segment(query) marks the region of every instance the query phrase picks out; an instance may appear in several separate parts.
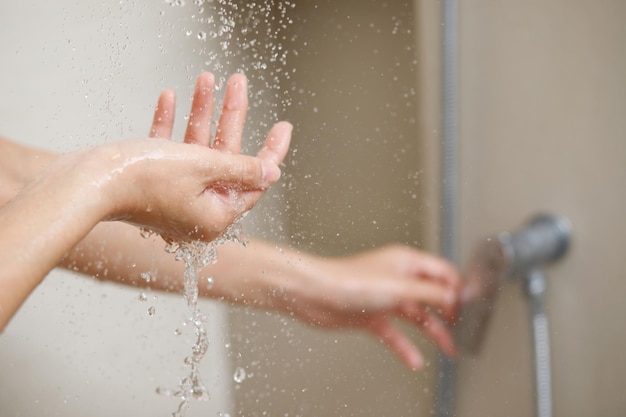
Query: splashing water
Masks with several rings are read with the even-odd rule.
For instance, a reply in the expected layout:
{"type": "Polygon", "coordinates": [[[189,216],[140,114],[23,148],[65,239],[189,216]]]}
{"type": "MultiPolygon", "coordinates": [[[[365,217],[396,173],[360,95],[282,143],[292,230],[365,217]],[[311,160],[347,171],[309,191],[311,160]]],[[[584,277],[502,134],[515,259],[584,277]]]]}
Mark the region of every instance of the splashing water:
{"type": "MultiPolygon", "coordinates": [[[[192,399],[205,401],[209,400],[209,394],[200,377],[199,370],[200,363],[209,348],[209,341],[206,328],[207,318],[198,308],[198,297],[199,293],[198,278],[198,272],[208,264],[213,264],[217,262],[217,246],[227,242],[236,242],[247,246],[247,239],[243,232],[240,219],[231,225],[225,232],[212,242],[203,242],[197,241],[180,243],[176,242],[167,244],[165,248],[166,252],[174,254],[177,261],[183,261],[185,265],[183,295],[191,314],[188,320],[193,326],[196,340],[191,349],[191,356],[185,357],[184,362],[190,369],[189,375],[181,380],[179,386],[175,389],[164,388],[160,387],[156,390],[158,394],[182,398],[176,411],[172,413],[172,417],[183,417],[192,399]]],[[[180,334],[178,328],[175,334],[180,334]]]]}
{"type": "MultiPolygon", "coordinates": [[[[224,89],[227,74],[242,72],[247,75],[250,87],[250,110],[262,106],[261,120],[252,122],[261,124],[253,128],[260,134],[278,118],[280,112],[292,103],[291,93],[296,89],[291,79],[294,69],[288,70],[287,63],[289,56],[296,53],[287,46],[295,41],[294,34],[288,35],[288,29],[293,23],[288,12],[296,7],[296,2],[292,0],[259,0],[247,2],[239,0],[163,0],[169,6],[188,9],[194,23],[179,28],[189,40],[193,52],[203,59],[202,68],[216,74],[216,90],[224,89]]],[[[187,65],[186,68],[194,78],[198,71],[193,65],[187,65]]]]}
{"type": "MultiPolygon", "coordinates": [[[[192,52],[203,58],[203,69],[211,71],[216,75],[216,91],[222,90],[226,82],[225,73],[244,72],[248,78],[250,89],[250,110],[263,106],[261,118],[252,118],[255,136],[263,137],[266,128],[276,120],[280,111],[291,104],[290,92],[294,87],[290,79],[292,74],[287,68],[287,58],[291,52],[284,43],[289,41],[286,35],[287,28],[293,23],[287,12],[296,6],[294,0],[258,0],[251,2],[236,0],[162,0],[171,7],[189,8],[195,25],[180,28],[192,44],[192,52]]],[[[183,361],[190,369],[189,375],[180,381],[180,385],[175,389],[157,388],[159,394],[179,397],[183,400],[172,416],[183,417],[191,399],[208,400],[210,396],[199,375],[199,363],[207,351],[209,343],[206,328],[207,317],[198,310],[197,304],[199,292],[198,273],[204,266],[217,262],[216,246],[225,242],[247,243],[238,220],[219,238],[210,243],[198,242],[172,244],[166,245],[166,251],[175,254],[175,259],[185,262],[184,283],[184,297],[190,311],[189,322],[193,324],[196,338],[191,355],[183,361]]],[[[240,383],[247,377],[243,369],[233,378],[240,383]]],[[[205,289],[211,289],[214,280],[210,276],[203,285],[205,289]]],[[[193,65],[185,65],[187,71],[197,72],[193,65]]],[[[142,236],[147,237],[152,233],[148,230],[142,230],[142,236]]],[[[181,334],[178,328],[174,334],[181,334]]]]}

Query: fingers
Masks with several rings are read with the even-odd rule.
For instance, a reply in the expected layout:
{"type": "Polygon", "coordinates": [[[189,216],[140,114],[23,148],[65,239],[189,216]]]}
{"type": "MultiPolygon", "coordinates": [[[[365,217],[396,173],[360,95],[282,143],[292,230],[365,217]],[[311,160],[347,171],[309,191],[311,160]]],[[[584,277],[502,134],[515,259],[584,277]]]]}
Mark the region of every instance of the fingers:
{"type": "Polygon", "coordinates": [[[374,334],[394,352],[408,368],[415,370],[419,370],[423,367],[424,359],[419,351],[412,342],[401,330],[394,326],[388,318],[377,318],[368,325],[368,329],[374,334]]]}
{"type": "Polygon", "coordinates": [[[163,91],[159,97],[155,111],[152,125],[150,130],[149,137],[167,139],[171,139],[175,115],[175,91],[167,89],[163,91]]]}
{"type": "MultiPolygon", "coordinates": [[[[244,125],[248,107],[247,86],[247,78],[242,74],[234,74],[228,81],[223,107],[213,145],[214,149],[229,153],[237,154],[241,152],[241,145],[244,125]]],[[[214,77],[211,73],[205,72],[200,75],[197,80],[184,142],[207,146],[211,146],[211,123],[213,111],[214,91],[214,77]]],[[[264,146],[258,154],[260,158],[278,165],[283,161],[288,150],[292,131],[292,125],[286,122],[280,122],[273,126],[266,139],[264,146]]],[[[171,138],[174,119],[175,96],[173,90],[165,90],[159,99],[150,135],[152,137],[171,138]]]]}
{"type": "Polygon", "coordinates": [[[453,357],[457,355],[457,350],[455,346],[453,337],[448,327],[433,314],[430,313],[425,309],[419,306],[415,306],[415,307],[403,309],[402,314],[403,318],[412,322],[418,326],[422,331],[425,334],[448,356],[453,357]]]}
{"type": "Polygon", "coordinates": [[[434,282],[408,280],[403,282],[396,288],[399,305],[427,305],[436,309],[438,313],[448,321],[452,321],[456,319],[458,304],[458,294],[455,289],[451,289],[434,282]]]}
{"type": "Polygon", "coordinates": [[[210,146],[211,130],[211,123],[213,111],[214,93],[214,78],[213,74],[207,72],[200,74],[197,80],[192,102],[191,112],[189,118],[184,140],[185,143],[191,143],[206,146],[210,146]]]}
{"type": "MultiPolygon", "coordinates": [[[[378,337],[383,342],[399,357],[406,366],[412,369],[417,370],[422,369],[424,362],[423,357],[417,348],[408,336],[401,330],[393,324],[390,318],[386,317],[379,317],[374,319],[366,326],[368,330],[378,337]]],[[[426,336],[430,338],[443,353],[451,357],[455,357],[458,353],[454,343],[452,335],[448,328],[436,317],[423,308],[417,306],[410,309],[403,309],[402,314],[403,318],[416,324],[426,336]]]]}
{"type": "Polygon", "coordinates": [[[277,165],[280,165],[286,156],[291,138],[293,128],[291,124],[287,122],[279,122],[272,127],[266,139],[263,147],[259,152],[257,156],[264,160],[272,162],[277,165]]]}
{"type": "Polygon", "coordinates": [[[436,256],[421,252],[419,252],[418,255],[413,257],[410,264],[411,273],[418,276],[435,280],[442,282],[449,286],[457,289],[460,287],[461,279],[455,267],[445,260],[436,256]]]}
{"type": "Polygon", "coordinates": [[[218,126],[213,145],[214,149],[232,153],[240,153],[243,129],[248,108],[247,83],[246,77],[242,74],[235,74],[228,80],[222,113],[219,120],[218,126]]]}

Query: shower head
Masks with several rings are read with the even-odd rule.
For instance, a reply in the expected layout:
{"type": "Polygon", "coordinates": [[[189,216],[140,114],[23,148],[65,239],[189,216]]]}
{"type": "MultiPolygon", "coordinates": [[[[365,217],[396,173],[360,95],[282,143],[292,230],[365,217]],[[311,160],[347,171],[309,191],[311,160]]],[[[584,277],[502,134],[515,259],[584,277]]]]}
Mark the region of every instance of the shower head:
{"type": "Polygon", "coordinates": [[[513,234],[503,233],[501,239],[509,261],[508,275],[512,278],[523,276],[532,269],[558,260],[564,256],[569,248],[571,232],[571,224],[566,218],[557,216],[541,215],[535,217],[521,230],[513,234]]]}
{"type": "Polygon", "coordinates": [[[465,351],[476,354],[479,350],[489,321],[494,309],[496,300],[502,286],[508,280],[524,277],[531,270],[560,259],[567,251],[570,243],[571,227],[570,222],[561,216],[541,215],[533,218],[525,227],[514,233],[504,232],[481,242],[467,264],[465,272],[466,278],[462,296],[461,314],[455,330],[456,343],[465,351]]]}

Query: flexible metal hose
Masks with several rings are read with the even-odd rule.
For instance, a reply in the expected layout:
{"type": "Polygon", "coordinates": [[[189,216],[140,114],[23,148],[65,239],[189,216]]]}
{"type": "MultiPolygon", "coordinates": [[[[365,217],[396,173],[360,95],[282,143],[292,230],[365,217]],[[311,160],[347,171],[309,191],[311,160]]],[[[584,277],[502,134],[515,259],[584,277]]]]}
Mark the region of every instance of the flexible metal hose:
{"type": "Polygon", "coordinates": [[[548,320],[544,308],[544,296],[546,288],[546,280],[542,271],[537,268],[528,272],[526,278],[525,287],[526,293],[529,298],[529,308],[533,339],[534,351],[536,411],[536,417],[552,417],[552,393],[550,351],[548,320]]]}

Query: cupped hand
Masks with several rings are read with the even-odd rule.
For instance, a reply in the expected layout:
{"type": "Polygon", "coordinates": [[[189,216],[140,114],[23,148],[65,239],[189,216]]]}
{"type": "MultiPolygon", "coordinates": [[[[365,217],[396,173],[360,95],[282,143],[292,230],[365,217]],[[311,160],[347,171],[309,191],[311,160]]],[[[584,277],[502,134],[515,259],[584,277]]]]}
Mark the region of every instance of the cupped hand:
{"type": "Polygon", "coordinates": [[[450,330],[446,323],[455,320],[460,289],[460,279],[455,269],[444,260],[406,246],[394,245],[366,252],[348,258],[325,259],[313,264],[313,268],[322,272],[324,276],[318,287],[305,289],[306,293],[295,298],[298,302],[286,307],[303,320],[313,325],[332,328],[357,327],[369,331],[385,343],[409,368],[418,369],[423,366],[423,357],[408,335],[394,323],[394,318],[402,319],[418,327],[426,335],[445,353],[451,356],[455,355],[456,351],[450,330]]]}
{"type": "Polygon", "coordinates": [[[214,137],[210,137],[214,97],[214,76],[204,72],[198,78],[183,144],[171,141],[175,112],[175,93],[167,89],[160,95],[150,132],[151,140],[122,141],[109,147],[110,172],[125,178],[123,182],[117,181],[113,193],[117,202],[110,217],[147,227],[159,233],[168,240],[213,240],[241,215],[252,208],[271,184],[278,180],[280,173],[279,165],[287,154],[292,128],[288,122],[277,123],[270,131],[261,150],[255,157],[240,154],[244,123],[248,106],[246,77],[240,74],[233,75],[228,82],[223,108],[214,137]]]}

